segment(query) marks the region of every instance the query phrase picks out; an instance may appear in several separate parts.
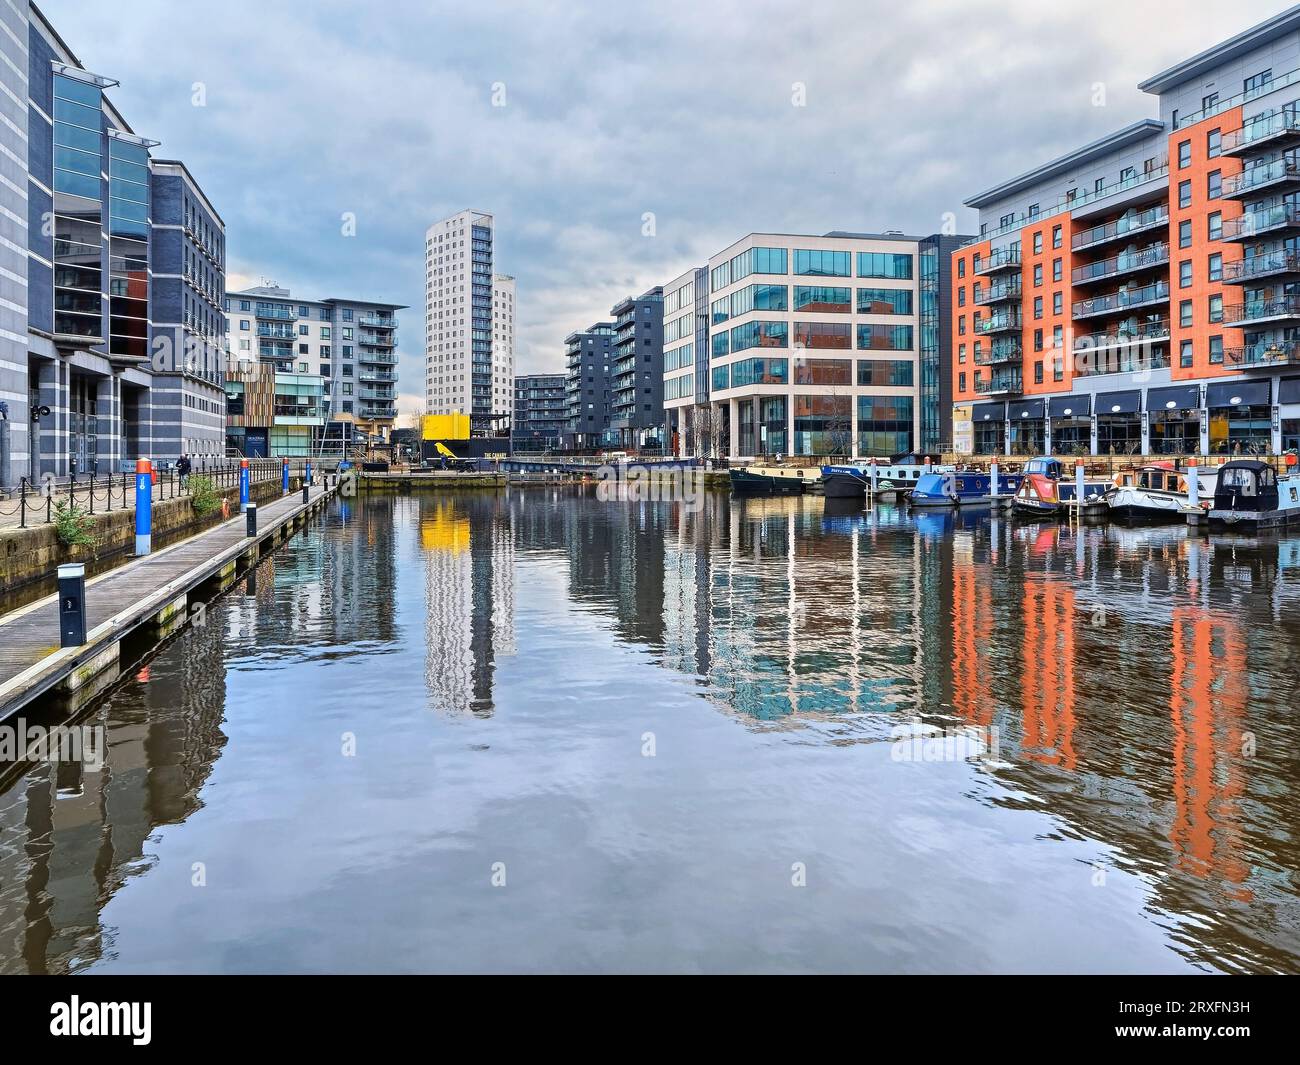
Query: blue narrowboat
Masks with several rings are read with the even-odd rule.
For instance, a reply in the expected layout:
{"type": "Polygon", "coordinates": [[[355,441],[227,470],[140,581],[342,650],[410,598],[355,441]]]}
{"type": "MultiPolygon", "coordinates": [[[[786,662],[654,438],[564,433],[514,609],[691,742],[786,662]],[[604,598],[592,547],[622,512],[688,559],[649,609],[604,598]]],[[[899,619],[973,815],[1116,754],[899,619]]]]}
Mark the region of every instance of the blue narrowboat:
{"type": "MultiPolygon", "coordinates": [[[[947,507],[986,504],[992,501],[992,473],[972,471],[930,473],[923,475],[908,496],[908,502],[914,507],[947,507]]],[[[1020,489],[1021,475],[1017,473],[999,473],[997,490],[1000,499],[1014,494],[1020,489]]]]}

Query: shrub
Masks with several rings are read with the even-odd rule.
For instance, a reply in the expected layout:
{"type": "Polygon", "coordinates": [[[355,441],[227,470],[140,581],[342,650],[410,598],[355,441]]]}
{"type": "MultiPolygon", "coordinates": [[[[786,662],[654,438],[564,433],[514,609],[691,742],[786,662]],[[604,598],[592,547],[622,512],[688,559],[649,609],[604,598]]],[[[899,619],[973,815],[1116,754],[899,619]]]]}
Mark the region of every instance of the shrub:
{"type": "Polygon", "coordinates": [[[94,519],[83,509],[68,500],[61,500],[54,505],[53,515],[57,536],[64,545],[69,547],[84,546],[94,547],[96,540],[92,534],[94,519]]]}
{"type": "Polygon", "coordinates": [[[217,491],[213,481],[210,477],[191,476],[188,483],[192,506],[196,514],[202,516],[218,508],[221,504],[221,498],[217,491]]]}

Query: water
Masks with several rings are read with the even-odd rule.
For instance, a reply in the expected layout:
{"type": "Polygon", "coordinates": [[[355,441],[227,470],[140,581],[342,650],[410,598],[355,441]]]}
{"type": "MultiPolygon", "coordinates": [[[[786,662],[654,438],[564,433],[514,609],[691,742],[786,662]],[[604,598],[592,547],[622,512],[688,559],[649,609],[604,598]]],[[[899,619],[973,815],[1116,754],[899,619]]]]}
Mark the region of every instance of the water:
{"type": "Polygon", "coordinates": [[[1300,965],[1296,652],[1300,629],[1300,540],[1192,537],[1184,529],[1067,528],[997,519],[837,507],[818,498],[736,501],[712,494],[698,513],[676,504],[601,501],[568,488],[458,497],[373,497],[339,503],[306,535],[291,541],[162,651],[140,661],[86,719],[106,725],[110,753],[101,772],[41,764],[0,780],[0,972],[511,971],[1287,971],[1300,965]],[[923,746],[899,737],[947,734],[923,746]]]}

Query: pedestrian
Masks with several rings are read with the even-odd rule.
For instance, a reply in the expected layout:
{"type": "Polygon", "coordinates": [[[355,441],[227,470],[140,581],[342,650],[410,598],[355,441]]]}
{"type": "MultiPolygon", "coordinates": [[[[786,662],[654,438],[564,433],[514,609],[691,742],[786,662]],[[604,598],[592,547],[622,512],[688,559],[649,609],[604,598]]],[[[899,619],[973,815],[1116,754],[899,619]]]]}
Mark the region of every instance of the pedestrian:
{"type": "Polygon", "coordinates": [[[187,455],[182,454],[178,460],[176,468],[179,475],[180,483],[182,488],[187,487],[188,481],[188,477],[191,471],[191,462],[187,455]]]}

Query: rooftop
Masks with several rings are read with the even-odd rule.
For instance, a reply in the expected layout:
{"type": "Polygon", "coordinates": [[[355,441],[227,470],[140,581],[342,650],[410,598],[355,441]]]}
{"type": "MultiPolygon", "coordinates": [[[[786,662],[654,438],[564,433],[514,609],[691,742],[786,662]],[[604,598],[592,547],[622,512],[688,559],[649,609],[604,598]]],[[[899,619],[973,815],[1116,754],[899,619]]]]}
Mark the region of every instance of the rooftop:
{"type": "Polygon", "coordinates": [[[1141,91],[1158,94],[1162,93],[1287,34],[1300,29],[1300,5],[1296,5],[1279,14],[1170,67],[1140,83],[1138,87],[1141,91]]]}

